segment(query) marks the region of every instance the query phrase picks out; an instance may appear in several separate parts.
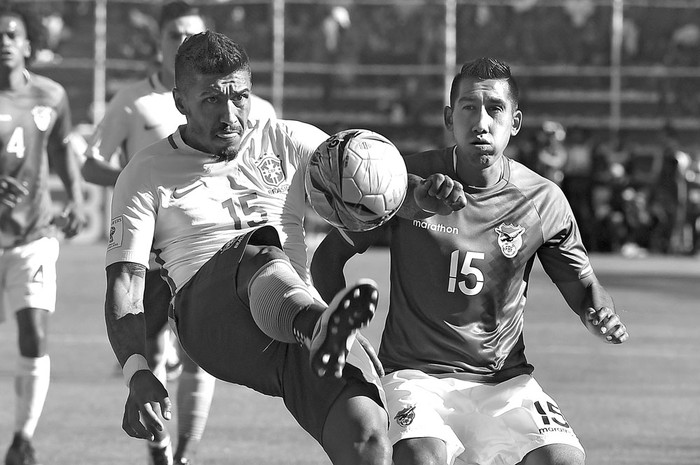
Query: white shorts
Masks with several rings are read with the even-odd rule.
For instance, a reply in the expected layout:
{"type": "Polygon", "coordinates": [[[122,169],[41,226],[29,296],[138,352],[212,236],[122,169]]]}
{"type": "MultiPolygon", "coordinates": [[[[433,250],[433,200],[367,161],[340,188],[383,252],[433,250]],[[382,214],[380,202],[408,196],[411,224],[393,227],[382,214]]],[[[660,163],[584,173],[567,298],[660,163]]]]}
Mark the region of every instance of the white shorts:
{"type": "Polygon", "coordinates": [[[415,370],[401,370],[382,377],[390,417],[389,437],[393,444],[403,439],[426,437],[441,439],[447,446],[448,464],[491,465],[512,465],[520,462],[527,453],[539,447],[551,444],[568,444],[584,452],[580,442],[553,399],[544,392],[534,378],[528,375],[521,375],[501,383],[487,384],[464,380],[453,374],[437,377],[415,370]]]}
{"type": "Polygon", "coordinates": [[[0,299],[0,323],[6,319],[6,312],[15,312],[24,308],[39,308],[51,312],[55,312],[56,294],[56,264],[59,253],[59,240],[54,237],[45,237],[29,243],[11,248],[0,249],[0,291],[2,295],[0,299]]]}

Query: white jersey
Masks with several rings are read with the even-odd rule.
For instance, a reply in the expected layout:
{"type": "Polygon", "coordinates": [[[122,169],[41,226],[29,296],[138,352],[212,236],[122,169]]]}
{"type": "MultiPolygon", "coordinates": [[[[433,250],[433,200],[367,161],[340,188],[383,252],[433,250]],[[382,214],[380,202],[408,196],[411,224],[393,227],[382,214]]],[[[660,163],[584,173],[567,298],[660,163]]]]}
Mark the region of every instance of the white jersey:
{"type": "MultiPolygon", "coordinates": [[[[95,130],[88,143],[86,157],[109,161],[118,150],[120,154],[119,166],[123,167],[138,151],[173,133],[178,126],[186,123],[185,117],[176,108],[171,90],[165,87],[160,81],[156,72],[118,91],[109,103],[103,119],[95,130]]],[[[268,101],[251,94],[251,107],[249,118],[251,126],[257,120],[276,119],[275,110],[268,101]]]]}
{"type": "Polygon", "coordinates": [[[303,123],[279,120],[269,120],[264,123],[259,121],[245,132],[237,158],[228,162],[218,161],[210,154],[193,149],[183,142],[180,130],[140,152],[124,169],[116,184],[112,202],[111,221],[106,263],[132,262],[148,266],[149,252],[153,249],[174,290],[178,290],[198,271],[200,267],[230,240],[266,225],[274,226],[277,230],[285,252],[302,279],[309,283],[303,225],[305,210],[304,175],[309,157],[328,135],[314,126],[303,123]]]}

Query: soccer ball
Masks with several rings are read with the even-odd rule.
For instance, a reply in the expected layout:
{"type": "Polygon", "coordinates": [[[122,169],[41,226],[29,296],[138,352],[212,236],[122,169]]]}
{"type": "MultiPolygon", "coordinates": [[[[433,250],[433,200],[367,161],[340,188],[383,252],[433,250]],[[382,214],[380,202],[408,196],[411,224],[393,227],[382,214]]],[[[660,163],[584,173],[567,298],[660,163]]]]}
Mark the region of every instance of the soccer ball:
{"type": "Polygon", "coordinates": [[[365,129],[351,129],[336,133],[321,144],[310,158],[305,179],[306,192],[312,207],[322,218],[334,227],[349,231],[367,231],[382,225],[394,215],[404,200],[407,190],[407,172],[403,158],[397,148],[384,136],[365,129]]]}

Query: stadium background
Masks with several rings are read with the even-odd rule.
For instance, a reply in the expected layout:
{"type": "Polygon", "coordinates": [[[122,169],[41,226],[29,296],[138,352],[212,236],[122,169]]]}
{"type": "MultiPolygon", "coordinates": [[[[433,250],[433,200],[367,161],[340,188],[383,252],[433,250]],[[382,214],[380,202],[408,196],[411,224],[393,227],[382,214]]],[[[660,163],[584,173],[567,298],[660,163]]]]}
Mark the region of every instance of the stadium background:
{"type": "MultiPolygon", "coordinates": [[[[672,126],[685,149],[693,155],[698,153],[697,129],[700,125],[700,2],[691,0],[193,0],[210,13],[217,29],[245,45],[253,62],[254,92],[272,102],[282,117],[313,123],[330,133],[355,126],[371,129],[388,136],[405,154],[445,144],[441,116],[449,81],[460,63],[477,56],[494,55],[511,63],[522,87],[523,131],[511,144],[514,153],[530,141],[545,121],[557,121],[569,130],[584,130],[593,145],[624,138],[638,155],[659,155],[663,129],[672,126]],[[327,43],[334,26],[338,35],[335,49],[327,43]]],[[[159,1],[89,0],[24,0],[42,19],[45,34],[33,69],[59,81],[67,88],[73,107],[77,150],[83,149],[83,139],[104,112],[105,104],[118,89],[155,68],[159,1]]],[[[90,227],[76,240],[90,242],[103,238],[108,191],[86,185],[90,207],[90,227]]]]}
{"type": "MultiPolygon", "coordinates": [[[[439,116],[444,102],[444,81],[456,64],[477,55],[497,55],[512,62],[524,89],[525,131],[515,141],[524,140],[546,120],[554,119],[569,127],[589,128],[601,141],[622,133],[641,144],[653,146],[670,118],[689,150],[696,144],[698,78],[700,1],[655,0],[643,1],[540,0],[426,1],[403,0],[346,2],[352,24],[343,37],[339,64],[330,64],[323,48],[322,22],[336,1],[240,1],[202,2],[214,12],[218,28],[245,44],[252,54],[256,92],[274,102],[284,117],[304,119],[329,131],[349,127],[366,127],[388,135],[406,152],[444,143],[439,116]],[[339,71],[331,100],[324,100],[324,77],[339,71]],[[280,25],[284,27],[282,51],[279,46],[280,25]]],[[[591,465],[698,465],[700,428],[697,314],[699,267],[691,257],[651,257],[631,262],[614,255],[592,255],[593,262],[633,332],[630,343],[616,348],[594,342],[576,321],[539,267],[534,268],[526,326],[529,356],[538,368],[536,376],[566,411],[586,447],[591,465]]],[[[143,463],[143,448],[119,429],[125,389],[114,372],[114,358],[106,338],[102,313],[104,285],[103,246],[105,191],[86,185],[93,216],[90,228],[78,239],[65,243],[59,262],[59,309],[52,324],[52,385],[36,440],[40,458],[56,465],[143,463]]],[[[85,135],[117,89],[153,68],[154,20],[159,2],[105,0],[25,2],[43,16],[48,39],[33,69],[65,84],[71,98],[77,135],[85,135]]],[[[295,425],[280,402],[266,399],[242,387],[220,383],[199,458],[209,464],[237,463],[325,465],[329,463],[317,445],[295,425]]],[[[387,289],[388,253],[385,249],[360,256],[352,265],[351,276],[371,276],[387,289]]],[[[12,423],[12,363],[0,366],[1,446],[6,447],[12,423]]],[[[16,327],[0,324],[0,356],[10,361],[16,354],[16,327]]],[[[368,336],[377,345],[387,301],[381,301],[379,320],[368,336]]]]}

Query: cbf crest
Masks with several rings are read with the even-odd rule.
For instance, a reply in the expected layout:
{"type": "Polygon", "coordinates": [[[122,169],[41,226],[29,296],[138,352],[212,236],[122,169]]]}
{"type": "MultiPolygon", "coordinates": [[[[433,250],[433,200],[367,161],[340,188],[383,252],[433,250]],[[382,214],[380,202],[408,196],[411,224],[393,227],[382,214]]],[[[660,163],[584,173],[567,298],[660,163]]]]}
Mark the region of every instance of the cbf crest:
{"type": "Polygon", "coordinates": [[[514,258],[522,246],[522,235],[525,229],[519,225],[501,223],[495,230],[498,236],[498,244],[503,254],[507,258],[514,258]]]}
{"type": "Polygon", "coordinates": [[[400,411],[395,415],[394,419],[398,425],[405,428],[411,424],[415,418],[415,413],[416,405],[409,405],[400,411]]]}
{"type": "Polygon", "coordinates": [[[46,106],[36,106],[32,108],[31,113],[34,120],[35,124],[39,131],[44,132],[48,129],[50,125],[53,112],[53,108],[46,106]]]}
{"type": "Polygon", "coordinates": [[[271,187],[278,187],[285,181],[285,174],[282,168],[279,158],[270,154],[264,154],[261,158],[256,161],[256,167],[263,181],[264,182],[271,187]]]}

